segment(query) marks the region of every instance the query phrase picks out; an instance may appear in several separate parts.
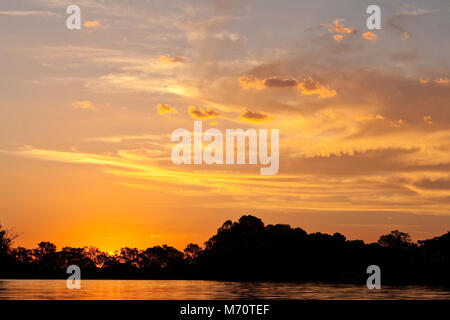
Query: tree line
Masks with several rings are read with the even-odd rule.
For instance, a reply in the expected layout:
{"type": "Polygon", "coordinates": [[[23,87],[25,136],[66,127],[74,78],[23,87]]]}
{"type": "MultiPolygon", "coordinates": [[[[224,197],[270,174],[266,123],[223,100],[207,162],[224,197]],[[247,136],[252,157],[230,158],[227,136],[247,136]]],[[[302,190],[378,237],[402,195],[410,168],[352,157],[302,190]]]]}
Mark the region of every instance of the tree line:
{"type": "Polygon", "coordinates": [[[381,269],[382,282],[396,284],[419,284],[450,285],[450,232],[431,239],[413,242],[408,234],[396,230],[381,236],[376,243],[366,243],[361,240],[347,240],[343,234],[306,233],[302,228],[294,228],[287,224],[265,225],[259,218],[247,214],[234,223],[228,219],[202,247],[191,243],[182,252],[173,247],[165,245],[139,250],[135,248],[123,248],[111,255],[93,247],[74,248],[65,247],[58,251],[55,245],[49,242],[40,242],[37,248],[31,249],[11,246],[16,235],[0,226],[0,278],[67,278],[66,269],[69,265],[78,265],[82,271],[82,278],[159,279],[205,279],[251,281],[255,280],[284,281],[314,281],[355,282],[364,283],[368,276],[366,270],[369,265],[378,265],[381,269]]]}

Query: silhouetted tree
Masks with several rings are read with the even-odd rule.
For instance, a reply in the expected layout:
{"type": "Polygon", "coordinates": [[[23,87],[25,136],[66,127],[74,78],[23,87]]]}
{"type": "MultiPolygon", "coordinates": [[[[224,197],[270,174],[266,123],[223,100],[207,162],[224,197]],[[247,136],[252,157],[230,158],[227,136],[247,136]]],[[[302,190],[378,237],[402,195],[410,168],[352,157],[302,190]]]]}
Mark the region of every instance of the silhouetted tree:
{"type": "Polygon", "coordinates": [[[95,265],[98,268],[102,268],[107,262],[109,258],[109,256],[107,253],[100,251],[98,248],[90,246],[92,247],[86,247],[84,248],[85,254],[95,265]]]}
{"type": "Polygon", "coordinates": [[[124,247],[126,248],[121,248],[120,252],[120,256],[119,258],[121,263],[127,264],[131,266],[137,267],[138,265],[138,261],[137,261],[139,254],[140,251],[136,248],[132,248],[124,247]]]}
{"type": "Polygon", "coordinates": [[[70,265],[77,265],[83,270],[93,269],[96,267],[95,262],[90,259],[86,252],[85,248],[80,248],[64,247],[61,251],[57,253],[57,257],[59,264],[59,269],[66,269],[70,265]]]}
{"type": "Polygon", "coordinates": [[[250,215],[245,215],[235,222],[228,220],[218,229],[216,234],[206,241],[203,249],[197,244],[188,244],[182,253],[169,245],[156,246],[142,250],[125,247],[111,255],[93,247],[76,248],[65,247],[58,251],[55,245],[49,242],[40,242],[36,249],[27,249],[22,247],[10,248],[15,236],[0,226],[0,277],[66,277],[65,269],[72,264],[79,265],[83,271],[83,277],[104,278],[187,278],[249,280],[356,281],[363,284],[367,278],[365,271],[368,266],[373,264],[381,266],[384,283],[403,283],[450,284],[450,232],[435,238],[418,241],[418,245],[412,242],[408,234],[396,230],[381,236],[377,243],[366,244],[360,240],[348,240],[341,233],[327,234],[318,232],[309,234],[301,228],[294,228],[287,224],[264,225],[261,219],[250,215]]]}
{"type": "Polygon", "coordinates": [[[5,256],[9,254],[10,252],[10,247],[12,243],[17,236],[17,234],[13,234],[9,231],[3,228],[1,224],[0,225],[0,254],[1,256],[5,256]]]}
{"type": "Polygon", "coordinates": [[[392,231],[387,235],[383,235],[379,238],[378,243],[382,246],[384,246],[394,248],[405,248],[411,245],[411,239],[409,234],[401,232],[397,230],[392,231]]]}
{"type": "Polygon", "coordinates": [[[35,256],[33,254],[33,250],[24,248],[22,247],[17,247],[12,250],[12,254],[14,258],[18,263],[23,264],[31,264],[35,262],[36,260],[35,256]]]}
{"type": "Polygon", "coordinates": [[[191,263],[197,259],[202,250],[200,246],[196,244],[191,243],[189,244],[188,244],[184,250],[184,256],[188,263],[191,263]]]}
{"type": "Polygon", "coordinates": [[[184,255],[183,253],[172,247],[165,245],[161,246],[156,246],[147,249],[139,254],[139,266],[144,268],[156,270],[159,269],[170,269],[182,264],[184,255]]]}
{"type": "Polygon", "coordinates": [[[433,264],[438,264],[445,268],[446,267],[450,267],[450,231],[445,234],[428,240],[419,240],[418,242],[422,251],[428,258],[433,264]]]}
{"type": "Polygon", "coordinates": [[[13,267],[15,261],[11,253],[11,246],[14,239],[18,236],[15,234],[13,234],[9,231],[5,229],[0,224],[0,276],[2,277],[10,271],[13,267]]]}

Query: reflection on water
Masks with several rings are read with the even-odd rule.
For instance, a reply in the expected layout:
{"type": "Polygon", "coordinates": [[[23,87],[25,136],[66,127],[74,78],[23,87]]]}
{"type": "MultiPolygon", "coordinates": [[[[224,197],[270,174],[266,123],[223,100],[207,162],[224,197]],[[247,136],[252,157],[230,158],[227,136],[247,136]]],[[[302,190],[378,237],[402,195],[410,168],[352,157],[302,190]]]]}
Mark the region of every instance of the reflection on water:
{"type": "Polygon", "coordinates": [[[82,287],[79,291],[66,289],[66,280],[0,280],[0,300],[13,299],[98,299],[113,300],[117,299],[142,300],[150,299],[157,300],[191,300],[203,299],[207,300],[216,299],[362,299],[450,299],[450,290],[446,289],[421,286],[405,286],[401,287],[385,286],[380,290],[370,290],[364,285],[312,283],[284,282],[232,282],[176,280],[82,280],[82,287]]]}

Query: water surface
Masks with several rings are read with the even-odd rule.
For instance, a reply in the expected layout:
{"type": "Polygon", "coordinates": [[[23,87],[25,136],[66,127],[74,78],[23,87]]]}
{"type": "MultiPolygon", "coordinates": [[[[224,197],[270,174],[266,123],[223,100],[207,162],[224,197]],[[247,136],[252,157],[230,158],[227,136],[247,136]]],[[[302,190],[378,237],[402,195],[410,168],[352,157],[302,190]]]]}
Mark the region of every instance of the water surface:
{"type": "Polygon", "coordinates": [[[285,282],[239,282],[217,281],[179,280],[81,280],[81,290],[71,290],[66,288],[66,280],[11,280],[0,280],[0,300],[11,299],[56,299],[60,300],[73,299],[98,299],[115,300],[119,299],[138,300],[194,300],[203,299],[207,300],[220,299],[308,299],[440,299],[450,299],[450,289],[421,286],[383,286],[381,290],[369,290],[365,285],[345,284],[313,283],[285,282]]]}

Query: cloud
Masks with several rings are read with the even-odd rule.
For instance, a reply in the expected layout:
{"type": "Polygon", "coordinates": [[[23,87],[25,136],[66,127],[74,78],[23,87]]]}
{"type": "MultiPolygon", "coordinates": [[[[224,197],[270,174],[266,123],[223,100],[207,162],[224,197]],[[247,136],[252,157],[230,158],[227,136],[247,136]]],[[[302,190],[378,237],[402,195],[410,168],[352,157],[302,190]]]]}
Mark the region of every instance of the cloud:
{"type": "Polygon", "coordinates": [[[436,9],[432,9],[426,10],[428,9],[422,9],[418,8],[413,10],[408,10],[402,11],[397,14],[400,16],[416,16],[433,13],[439,12],[440,11],[436,9]]]}
{"type": "MultiPolygon", "coordinates": [[[[102,113],[95,126],[83,126],[77,117],[68,127],[53,118],[27,119],[34,116],[25,113],[20,117],[10,117],[10,122],[16,118],[26,122],[58,125],[60,141],[46,143],[45,139],[24,141],[45,148],[58,145],[63,150],[80,150],[80,154],[55,153],[33,150],[22,154],[31,157],[96,165],[102,174],[92,175],[93,168],[76,167],[77,174],[83,170],[99,184],[109,190],[109,183],[117,182],[155,188],[155,206],[159,206],[160,193],[167,192],[171,205],[181,207],[187,199],[196,205],[195,210],[202,211],[204,206],[227,208],[227,212],[250,206],[262,212],[274,210],[291,213],[327,211],[338,225],[350,211],[360,224],[373,217],[385,217],[381,211],[414,212],[411,218],[425,212],[433,216],[440,213],[447,215],[445,222],[449,221],[450,198],[439,200],[436,194],[419,194],[408,187],[409,182],[404,176],[428,177],[432,181],[448,176],[450,166],[448,149],[450,116],[448,112],[449,86],[435,83],[436,77],[450,76],[444,72],[446,45],[438,52],[444,59],[423,50],[410,50],[424,38],[419,37],[411,44],[401,38],[401,32],[390,29],[399,41],[391,43],[387,34],[374,31],[380,38],[378,42],[360,38],[365,17],[362,10],[361,32],[354,34],[328,33],[328,24],[306,35],[293,34],[292,41],[279,42],[280,35],[286,35],[286,30],[274,28],[272,38],[266,38],[264,31],[256,40],[252,27],[247,31],[248,18],[254,19],[251,12],[238,11],[248,16],[230,17],[230,28],[252,38],[245,47],[239,47],[236,35],[220,35],[223,26],[205,26],[206,36],[188,40],[177,26],[177,22],[202,20],[215,17],[207,5],[165,12],[151,10],[144,12],[143,5],[123,8],[122,4],[109,8],[122,15],[104,17],[99,11],[91,12],[92,18],[101,20],[101,27],[86,30],[97,31],[107,24],[117,28],[115,46],[83,39],[96,48],[83,50],[65,45],[58,51],[41,50],[42,46],[31,46],[27,54],[40,55],[35,64],[46,63],[35,78],[42,81],[59,77],[65,74],[76,79],[77,91],[67,103],[69,110],[73,101],[91,99],[97,110],[99,101],[108,96],[113,106],[109,112],[102,113]],[[157,103],[170,103],[192,120],[187,113],[188,105],[209,106],[220,112],[222,117],[204,120],[205,124],[218,119],[221,127],[233,125],[230,120],[240,121],[241,126],[272,126],[280,128],[280,175],[267,180],[255,175],[257,171],[245,166],[217,167],[173,167],[170,158],[170,133],[163,120],[174,115],[158,116],[156,107],[157,103]],[[320,93],[302,96],[298,83],[310,76],[323,86],[337,91],[337,96],[329,99],[320,97],[320,93]],[[104,139],[121,143],[83,142],[77,145],[78,138],[107,134],[140,135],[143,129],[164,137],[158,142],[146,137],[112,137],[104,139]],[[145,159],[130,153],[136,148],[160,152],[166,160],[145,159]],[[420,52],[421,60],[387,59],[391,52],[420,52]],[[274,117],[273,122],[252,123],[247,121],[265,118],[261,110],[274,117]],[[175,23],[161,23],[161,28],[155,28],[155,15],[160,15],[175,23]],[[180,192],[197,192],[199,199],[177,197],[180,192]],[[402,128],[390,128],[390,122],[402,119],[406,122],[402,128]],[[430,77],[430,84],[420,85],[418,77],[430,77]],[[160,61],[157,56],[171,52],[169,61],[160,61]],[[186,55],[190,60],[177,62],[177,55],[186,55]],[[306,45],[298,44],[295,39],[312,40],[306,45]],[[425,115],[432,116],[433,125],[427,125],[425,115]],[[244,78],[238,83],[237,78],[244,74],[255,75],[244,78]],[[146,115],[149,111],[155,115],[150,120],[146,115]],[[331,36],[342,39],[338,44],[331,36]]],[[[433,33],[425,24],[415,24],[427,34],[433,33]]],[[[76,113],[93,115],[96,111],[72,109],[76,113]]],[[[61,93],[51,82],[47,92],[61,93]]],[[[18,17],[17,19],[54,19],[50,17],[18,17]]],[[[20,113],[20,100],[10,108],[20,113]]],[[[56,110],[61,96],[51,100],[56,110]]],[[[62,169],[72,171],[72,166],[64,165],[62,169]]],[[[397,21],[408,28],[407,20],[397,21]]],[[[360,27],[345,20],[349,27],[360,27]]],[[[41,45],[53,45],[54,40],[41,45]]],[[[40,168],[53,166],[43,163],[40,168]]]]}
{"type": "Polygon", "coordinates": [[[440,178],[433,180],[426,178],[416,182],[414,185],[418,187],[423,189],[436,190],[449,190],[450,192],[450,179],[446,178],[440,178]]]}
{"type": "Polygon", "coordinates": [[[295,87],[297,84],[298,83],[296,79],[283,79],[273,78],[269,78],[264,80],[264,86],[268,88],[275,87],[285,88],[286,87],[295,87]]]}
{"type": "Polygon", "coordinates": [[[187,59],[187,57],[182,56],[178,56],[172,57],[172,56],[168,54],[166,55],[160,55],[158,58],[158,60],[162,63],[167,64],[181,62],[185,62],[187,59]]]}
{"type": "Polygon", "coordinates": [[[435,78],[434,80],[427,78],[420,78],[419,81],[422,84],[428,84],[432,82],[436,83],[434,84],[445,85],[450,83],[450,79],[447,77],[441,77],[439,78],[435,78]]]}
{"type": "Polygon", "coordinates": [[[339,34],[335,35],[332,36],[332,37],[335,41],[339,42],[344,39],[343,35],[339,34]]]}
{"type": "Polygon", "coordinates": [[[262,89],[265,87],[265,83],[256,77],[252,75],[244,75],[238,78],[238,80],[239,84],[245,89],[255,88],[258,89],[262,89]]]}
{"type": "Polygon", "coordinates": [[[228,40],[232,42],[243,41],[247,41],[247,38],[238,34],[239,33],[222,32],[212,35],[213,37],[218,39],[221,40],[228,40]]]}
{"type": "Polygon", "coordinates": [[[162,115],[167,114],[176,114],[177,112],[176,108],[171,106],[167,104],[159,104],[156,106],[158,114],[162,115]]]}
{"type": "Polygon", "coordinates": [[[399,127],[403,126],[404,122],[402,119],[400,119],[396,121],[391,121],[390,126],[393,128],[401,128],[399,127]]]}
{"type": "Polygon", "coordinates": [[[15,16],[57,16],[57,14],[53,12],[47,11],[0,11],[0,15],[15,16]]]}
{"type": "Polygon", "coordinates": [[[263,112],[254,111],[246,110],[240,117],[240,119],[250,122],[264,122],[270,120],[272,120],[272,117],[263,112]]]}
{"type": "Polygon", "coordinates": [[[395,62],[405,63],[408,62],[412,62],[416,60],[421,59],[422,57],[419,53],[415,52],[401,51],[400,52],[396,52],[389,54],[390,59],[395,62]]]}
{"type": "Polygon", "coordinates": [[[281,79],[274,77],[267,78],[262,80],[252,75],[244,75],[237,79],[239,83],[244,89],[255,88],[259,90],[266,88],[298,88],[302,94],[309,95],[315,94],[323,98],[327,97],[331,97],[336,95],[336,90],[328,88],[316,81],[311,78],[307,78],[300,81],[294,78],[285,79],[281,79]]]}
{"type": "Polygon", "coordinates": [[[323,98],[332,97],[336,95],[336,90],[331,89],[327,88],[323,85],[316,81],[311,78],[309,78],[301,81],[298,85],[298,87],[302,94],[307,95],[311,95],[315,94],[323,98]]]}
{"type": "Polygon", "coordinates": [[[378,38],[378,37],[375,33],[371,32],[366,32],[361,35],[362,38],[369,41],[377,40],[378,38]]]}
{"type": "MultiPolygon", "coordinates": [[[[352,36],[358,32],[358,30],[357,29],[348,27],[344,25],[343,20],[344,19],[335,19],[329,24],[320,24],[316,26],[316,29],[325,29],[329,36],[330,37],[337,42],[341,42],[343,39],[347,38],[351,38],[352,36]]],[[[307,29],[312,31],[312,28],[307,29]]]]}
{"type": "Polygon", "coordinates": [[[201,107],[197,107],[192,105],[190,105],[188,111],[191,116],[196,119],[208,119],[216,117],[220,115],[219,112],[210,108],[209,107],[205,109],[201,107]]]}
{"type": "Polygon", "coordinates": [[[363,122],[363,123],[369,121],[380,120],[384,120],[385,118],[385,117],[379,114],[374,115],[370,114],[364,114],[360,115],[356,115],[355,118],[356,121],[363,122]]]}
{"type": "Polygon", "coordinates": [[[404,39],[407,40],[411,38],[411,34],[402,27],[398,22],[398,20],[402,20],[406,18],[415,16],[419,16],[432,13],[439,12],[439,10],[433,9],[426,9],[414,8],[416,9],[402,11],[389,18],[387,22],[389,26],[390,26],[399,31],[404,39]]]}
{"type": "Polygon", "coordinates": [[[107,136],[93,137],[87,138],[84,140],[89,141],[96,141],[112,143],[121,143],[125,142],[143,140],[147,140],[153,142],[159,142],[163,139],[169,139],[170,137],[171,136],[166,136],[162,134],[143,134],[141,135],[131,135],[107,136]]]}
{"type": "Polygon", "coordinates": [[[435,83],[440,84],[448,84],[450,83],[450,79],[447,77],[443,78],[438,78],[434,80],[435,83]]]}
{"type": "Polygon", "coordinates": [[[112,90],[121,90],[124,92],[140,91],[145,92],[162,92],[187,97],[192,97],[198,94],[197,88],[179,83],[180,80],[175,78],[151,77],[142,72],[129,72],[125,73],[119,73],[115,74],[113,73],[102,76],[95,80],[91,80],[87,82],[86,86],[92,90],[108,92],[112,90]]]}
{"type": "Polygon", "coordinates": [[[339,19],[335,19],[329,26],[328,32],[332,33],[349,34],[353,34],[357,33],[357,30],[352,28],[345,27],[345,26],[342,22],[341,24],[339,19]]]}
{"type": "Polygon", "coordinates": [[[84,24],[85,27],[92,28],[98,27],[100,26],[100,22],[98,21],[86,21],[84,24]]]}
{"type": "Polygon", "coordinates": [[[337,42],[339,42],[346,38],[350,37],[358,32],[357,29],[347,27],[342,23],[342,19],[336,19],[330,24],[320,24],[315,27],[318,29],[324,29],[328,27],[328,33],[331,34],[331,38],[337,42]]]}
{"type": "Polygon", "coordinates": [[[77,102],[73,103],[73,107],[78,109],[91,110],[95,110],[95,107],[93,106],[91,101],[86,100],[84,101],[75,101],[77,102]]]}

